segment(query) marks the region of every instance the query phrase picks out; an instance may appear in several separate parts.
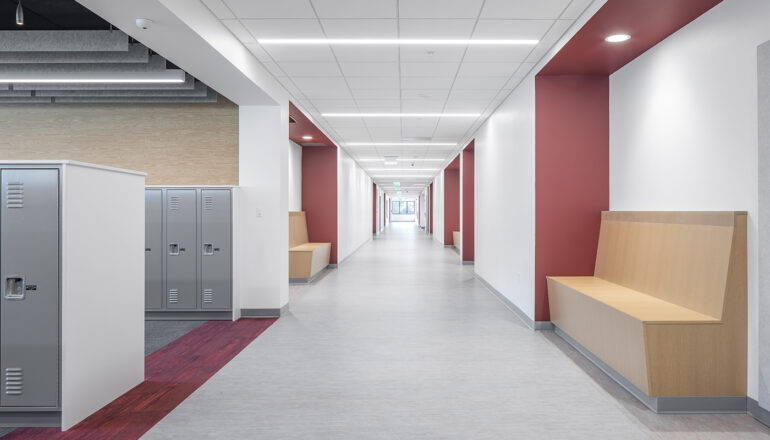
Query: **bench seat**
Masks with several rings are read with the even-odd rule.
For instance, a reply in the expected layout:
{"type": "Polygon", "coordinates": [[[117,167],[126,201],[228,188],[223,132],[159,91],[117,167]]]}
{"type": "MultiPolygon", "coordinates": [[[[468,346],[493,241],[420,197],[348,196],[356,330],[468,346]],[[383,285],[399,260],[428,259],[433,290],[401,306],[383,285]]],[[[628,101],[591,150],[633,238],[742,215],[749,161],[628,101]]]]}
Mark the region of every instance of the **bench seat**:
{"type": "Polygon", "coordinates": [[[308,235],[306,213],[299,210],[299,212],[289,212],[289,277],[290,281],[301,282],[309,282],[330,264],[331,248],[331,243],[327,242],[309,242],[308,235]]]}

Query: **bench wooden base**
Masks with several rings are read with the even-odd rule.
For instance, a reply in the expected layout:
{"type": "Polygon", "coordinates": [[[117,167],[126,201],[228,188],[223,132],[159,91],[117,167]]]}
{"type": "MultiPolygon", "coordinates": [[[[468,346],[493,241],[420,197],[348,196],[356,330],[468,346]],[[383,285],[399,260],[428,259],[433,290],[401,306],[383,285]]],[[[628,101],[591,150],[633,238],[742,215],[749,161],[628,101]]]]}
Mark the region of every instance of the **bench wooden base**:
{"type": "Polygon", "coordinates": [[[306,243],[289,249],[289,279],[310,279],[319,273],[328,266],[330,258],[331,243],[306,243]]]}

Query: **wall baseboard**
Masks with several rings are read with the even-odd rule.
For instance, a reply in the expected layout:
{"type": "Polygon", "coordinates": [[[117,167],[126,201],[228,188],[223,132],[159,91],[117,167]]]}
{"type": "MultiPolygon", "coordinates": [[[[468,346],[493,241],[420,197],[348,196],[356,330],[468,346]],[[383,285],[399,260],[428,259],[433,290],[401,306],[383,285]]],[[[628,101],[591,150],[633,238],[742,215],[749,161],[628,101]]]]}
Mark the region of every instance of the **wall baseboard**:
{"type": "Polygon", "coordinates": [[[475,265],[475,262],[473,261],[462,261],[462,265],[475,265]]]}
{"type": "Polygon", "coordinates": [[[747,398],[747,413],[755,419],[766,426],[770,427],[770,411],[763,408],[759,405],[758,401],[751,398],[747,398]]]}
{"type": "Polygon", "coordinates": [[[553,326],[555,333],[606,374],[651,410],[660,414],[677,414],[681,413],[688,414],[713,413],[747,413],[747,397],[743,396],[649,396],[567,334],[557,327],[553,326]]]}
{"type": "Polygon", "coordinates": [[[309,284],[314,282],[323,276],[324,276],[331,270],[337,268],[337,264],[329,264],[323,269],[311,277],[307,278],[289,278],[289,285],[296,284],[309,284]]]}
{"type": "Polygon", "coordinates": [[[479,280],[486,289],[490,292],[508,308],[529,328],[533,330],[537,330],[536,324],[527,314],[495,288],[481,276],[474,272],[474,277],[479,280]]]}
{"type": "Polygon", "coordinates": [[[289,312],[289,304],[287,304],[281,308],[259,309],[241,309],[241,318],[277,318],[289,312]]]}

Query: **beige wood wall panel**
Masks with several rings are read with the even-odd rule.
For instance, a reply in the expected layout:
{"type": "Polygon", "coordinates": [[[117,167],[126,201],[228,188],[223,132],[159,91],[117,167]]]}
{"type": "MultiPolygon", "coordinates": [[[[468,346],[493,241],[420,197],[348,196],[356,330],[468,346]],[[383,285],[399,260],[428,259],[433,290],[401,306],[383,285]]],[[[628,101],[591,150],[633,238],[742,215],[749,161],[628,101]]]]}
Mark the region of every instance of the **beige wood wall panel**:
{"type": "Polygon", "coordinates": [[[732,223],[733,213],[650,213],[650,221],[645,221],[643,213],[610,213],[603,213],[595,270],[595,276],[720,319],[723,307],[733,230],[732,223]]]}
{"type": "Polygon", "coordinates": [[[641,390],[648,394],[648,377],[646,369],[642,322],[628,315],[624,314],[573,289],[549,277],[548,282],[549,301],[551,321],[558,327],[599,358],[641,390]]]}
{"type": "Polygon", "coordinates": [[[311,277],[313,251],[289,251],[289,278],[307,278],[311,277]]]}
{"type": "Polygon", "coordinates": [[[548,277],[550,316],[555,324],[643,391],[652,396],[744,396],[746,392],[747,340],[747,267],[746,230],[747,216],[745,212],[727,213],[648,213],[603,213],[596,275],[614,277],[613,281],[591,277],[548,277]],[[635,289],[634,284],[658,294],[648,299],[641,298],[649,292],[635,289]],[[675,270],[702,279],[689,281],[675,270]],[[691,312],[682,311],[683,302],[692,305],[691,312]],[[660,311],[649,309],[656,304],[660,307],[660,311]],[[646,378],[640,379],[641,371],[646,371],[646,378]],[[660,301],[667,297],[670,304],[660,301]],[[643,329],[640,337],[635,330],[643,329]]]}
{"type": "Polygon", "coordinates": [[[289,248],[292,248],[302,244],[309,243],[306,218],[306,214],[303,210],[298,212],[289,212],[289,248]]]}
{"type": "Polygon", "coordinates": [[[220,96],[217,104],[98,104],[0,105],[0,160],[47,160],[58,159],[75,160],[147,172],[147,185],[238,185],[238,107],[220,96]]]}

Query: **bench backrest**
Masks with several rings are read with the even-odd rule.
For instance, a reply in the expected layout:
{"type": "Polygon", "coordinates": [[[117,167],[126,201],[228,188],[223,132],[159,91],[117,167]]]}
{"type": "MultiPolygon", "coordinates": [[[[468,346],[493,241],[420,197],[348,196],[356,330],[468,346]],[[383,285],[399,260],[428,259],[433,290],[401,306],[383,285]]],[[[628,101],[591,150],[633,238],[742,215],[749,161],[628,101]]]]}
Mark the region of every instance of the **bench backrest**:
{"type": "Polygon", "coordinates": [[[628,212],[610,211],[602,213],[601,228],[595,270],[595,276],[685,307],[716,318],[721,319],[725,305],[726,292],[730,291],[730,268],[736,258],[740,258],[741,249],[745,260],[746,246],[745,239],[746,213],[728,212],[628,212]]]}
{"type": "Polygon", "coordinates": [[[307,228],[306,213],[302,211],[297,212],[289,212],[289,248],[304,244],[309,242],[307,228]]]}

